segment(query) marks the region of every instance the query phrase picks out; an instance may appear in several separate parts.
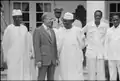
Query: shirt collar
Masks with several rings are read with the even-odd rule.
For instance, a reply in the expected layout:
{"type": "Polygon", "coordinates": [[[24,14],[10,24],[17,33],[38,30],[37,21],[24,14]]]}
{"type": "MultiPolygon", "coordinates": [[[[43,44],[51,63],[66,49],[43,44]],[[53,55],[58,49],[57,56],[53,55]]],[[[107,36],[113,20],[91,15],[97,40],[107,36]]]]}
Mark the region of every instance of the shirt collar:
{"type": "Polygon", "coordinates": [[[113,29],[118,29],[120,28],[120,23],[117,28],[114,27],[116,26],[112,26],[113,29]]]}
{"type": "Polygon", "coordinates": [[[46,31],[48,28],[44,23],[42,24],[46,31]]]}
{"type": "MultiPolygon", "coordinates": [[[[55,21],[58,21],[58,18],[54,18],[55,21]]],[[[60,23],[61,21],[61,16],[59,19],[60,23]]]]}
{"type": "MultiPolygon", "coordinates": [[[[92,26],[95,26],[96,28],[95,19],[92,23],[92,26]]],[[[101,19],[99,26],[98,26],[99,28],[102,24],[102,20],[101,19]]]]}

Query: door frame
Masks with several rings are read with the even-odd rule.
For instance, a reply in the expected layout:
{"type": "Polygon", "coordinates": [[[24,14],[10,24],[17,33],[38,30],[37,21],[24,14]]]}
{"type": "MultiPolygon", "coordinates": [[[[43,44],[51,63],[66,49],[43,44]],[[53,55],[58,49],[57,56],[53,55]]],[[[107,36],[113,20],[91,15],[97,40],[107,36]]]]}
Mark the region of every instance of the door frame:
{"type": "Polygon", "coordinates": [[[30,3],[31,7],[31,12],[29,12],[33,14],[31,15],[32,21],[31,20],[32,24],[31,22],[32,30],[33,33],[36,27],[36,3],[51,3],[51,13],[53,13],[54,3],[53,1],[31,1],[31,5],[30,3]]]}
{"type": "Polygon", "coordinates": [[[32,31],[29,31],[33,34],[34,31],[36,27],[36,3],[51,3],[51,13],[53,13],[54,5],[54,1],[25,1],[21,0],[23,1],[10,1],[10,20],[12,24],[13,22],[12,14],[13,8],[13,2],[25,2],[29,3],[29,14],[30,12],[29,17],[29,29],[33,28],[32,29],[32,31]]]}

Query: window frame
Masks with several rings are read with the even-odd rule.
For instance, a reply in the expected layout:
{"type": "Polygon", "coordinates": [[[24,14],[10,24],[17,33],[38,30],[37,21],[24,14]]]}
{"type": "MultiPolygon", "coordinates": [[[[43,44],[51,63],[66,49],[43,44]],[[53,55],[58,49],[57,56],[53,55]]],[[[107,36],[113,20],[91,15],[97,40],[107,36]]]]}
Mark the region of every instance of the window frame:
{"type": "Polygon", "coordinates": [[[111,16],[110,18],[110,14],[115,13],[119,13],[120,15],[120,12],[118,12],[118,4],[120,4],[120,1],[108,1],[108,14],[109,26],[112,27],[112,25],[109,25],[113,23],[110,21],[111,16]],[[112,4],[115,3],[116,5],[116,11],[115,12],[111,12],[110,9],[110,4],[112,4]]]}

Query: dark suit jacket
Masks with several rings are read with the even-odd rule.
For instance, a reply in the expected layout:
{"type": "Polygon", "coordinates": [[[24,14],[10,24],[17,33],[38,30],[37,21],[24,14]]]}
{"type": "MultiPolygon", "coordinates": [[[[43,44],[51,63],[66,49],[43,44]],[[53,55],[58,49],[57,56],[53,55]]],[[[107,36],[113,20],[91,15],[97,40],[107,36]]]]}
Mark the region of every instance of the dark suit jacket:
{"type": "Polygon", "coordinates": [[[41,27],[36,28],[33,35],[33,43],[35,55],[35,62],[37,62],[41,61],[43,65],[50,65],[52,61],[53,64],[56,64],[57,56],[57,48],[55,34],[53,30],[51,28],[51,38],[43,26],[39,26],[41,27]]]}

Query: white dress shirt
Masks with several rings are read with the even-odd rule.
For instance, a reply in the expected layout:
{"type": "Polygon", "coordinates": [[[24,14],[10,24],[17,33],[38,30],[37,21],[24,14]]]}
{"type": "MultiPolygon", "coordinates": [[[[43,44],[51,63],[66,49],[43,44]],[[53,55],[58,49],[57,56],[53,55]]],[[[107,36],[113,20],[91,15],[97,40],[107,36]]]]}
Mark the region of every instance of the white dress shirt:
{"type": "Polygon", "coordinates": [[[94,21],[90,22],[83,28],[83,31],[87,33],[86,43],[87,47],[86,56],[90,58],[97,58],[102,59],[104,55],[104,45],[103,47],[104,42],[104,38],[107,30],[109,26],[108,24],[102,21],[101,21],[99,26],[98,27],[96,26],[94,21]]]}
{"type": "Polygon", "coordinates": [[[49,27],[48,27],[44,24],[42,24],[48,34],[51,36],[51,32],[49,27]]]}
{"type": "Polygon", "coordinates": [[[63,27],[63,23],[61,19],[62,18],[59,18],[59,22],[58,24],[58,19],[56,18],[54,18],[53,24],[53,28],[57,28],[58,30],[59,27],[63,27]]]}

